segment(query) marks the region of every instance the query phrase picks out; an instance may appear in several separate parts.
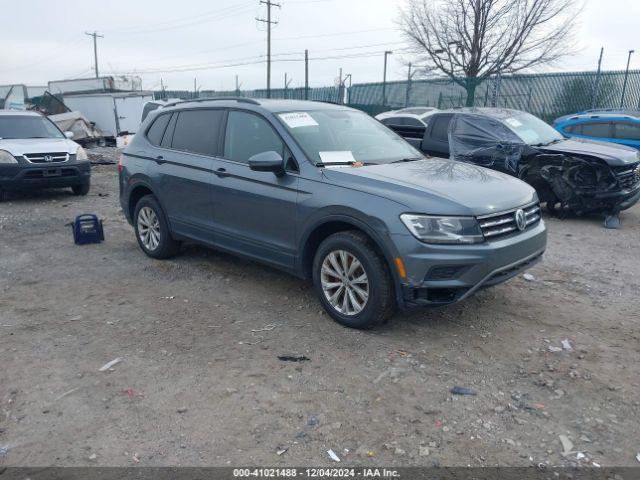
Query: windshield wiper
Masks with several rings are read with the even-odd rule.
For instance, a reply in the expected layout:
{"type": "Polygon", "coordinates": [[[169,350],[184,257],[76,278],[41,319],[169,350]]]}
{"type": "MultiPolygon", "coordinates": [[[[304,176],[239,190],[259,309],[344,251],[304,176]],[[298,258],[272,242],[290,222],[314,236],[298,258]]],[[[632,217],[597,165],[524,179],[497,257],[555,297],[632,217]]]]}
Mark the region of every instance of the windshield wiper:
{"type": "Polygon", "coordinates": [[[548,146],[559,142],[565,139],[556,139],[549,142],[545,143],[532,144],[531,146],[535,147],[539,147],[548,146]]]}
{"type": "Polygon", "coordinates": [[[415,161],[422,160],[425,158],[423,157],[411,157],[409,158],[405,158],[395,161],[391,162],[392,164],[399,163],[403,163],[415,161]]]}

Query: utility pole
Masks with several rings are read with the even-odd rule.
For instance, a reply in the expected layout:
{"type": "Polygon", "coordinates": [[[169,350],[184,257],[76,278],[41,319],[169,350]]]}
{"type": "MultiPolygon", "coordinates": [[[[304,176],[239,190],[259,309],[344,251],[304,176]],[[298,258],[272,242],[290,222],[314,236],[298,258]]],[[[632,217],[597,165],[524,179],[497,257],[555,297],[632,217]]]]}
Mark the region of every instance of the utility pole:
{"type": "Polygon", "coordinates": [[[413,63],[409,62],[408,67],[408,73],[406,89],[405,102],[405,108],[409,107],[410,101],[410,96],[412,77],[412,64],[413,63]]]}
{"type": "Polygon", "coordinates": [[[198,79],[194,78],[194,97],[192,98],[197,98],[198,94],[197,96],[197,80],[198,79]]]}
{"type": "Polygon", "coordinates": [[[308,100],[309,88],[309,79],[308,62],[309,60],[308,55],[308,51],[309,50],[305,49],[305,100],[308,100]]]}
{"type": "Polygon", "coordinates": [[[338,94],[339,104],[343,104],[344,97],[343,93],[343,89],[342,70],[342,66],[339,70],[339,81],[338,94]]]}
{"type": "Polygon", "coordinates": [[[626,68],[623,86],[622,94],[620,104],[620,108],[622,109],[624,105],[624,102],[626,91],[628,79],[630,64],[631,57],[635,50],[629,50],[628,55],[628,60],[626,68]]]}
{"type": "Polygon", "coordinates": [[[599,87],[601,71],[601,66],[603,57],[604,47],[601,47],[595,83],[593,92],[592,97],[592,102],[591,109],[595,109],[598,96],[599,92],[599,87]]]}
{"type": "Polygon", "coordinates": [[[288,79],[287,73],[285,71],[284,80],[284,97],[286,100],[288,96],[287,94],[288,88],[292,80],[293,79],[288,79]]]}
{"type": "Polygon", "coordinates": [[[236,96],[240,96],[240,88],[242,84],[243,83],[239,83],[239,78],[237,74],[235,76],[235,83],[236,87],[235,92],[236,92],[236,96]]]}
{"type": "Polygon", "coordinates": [[[260,0],[259,4],[265,4],[267,7],[267,19],[257,18],[256,16],[256,21],[267,24],[267,98],[271,98],[271,80],[270,82],[271,74],[271,25],[279,23],[271,20],[271,7],[274,6],[280,8],[281,5],[270,0],[260,0]]]}
{"type": "Polygon", "coordinates": [[[87,32],[85,32],[86,35],[91,36],[93,37],[94,51],[94,56],[95,74],[95,78],[99,77],[98,63],[97,48],[97,38],[104,38],[104,36],[99,34],[95,31],[93,33],[87,32]]]}
{"type": "Polygon", "coordinates": [[[386,86],[387,64],[387,56],[393,53],[392,51],[385,51],[384,54],[384,66],[383,75],[382,96],[382,101],[383,107],[386,106],[386,86]]]}

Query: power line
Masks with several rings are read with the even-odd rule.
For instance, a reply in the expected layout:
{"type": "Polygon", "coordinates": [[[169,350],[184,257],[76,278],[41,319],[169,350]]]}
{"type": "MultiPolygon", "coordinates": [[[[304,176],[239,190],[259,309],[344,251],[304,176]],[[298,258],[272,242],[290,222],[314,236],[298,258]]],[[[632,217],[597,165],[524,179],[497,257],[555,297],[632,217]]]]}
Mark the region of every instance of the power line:
{"type": "Polygon", "coordinates": [[[188,27],[211,21],[224,19],[241,14],[246,13],[247,9],[254,2],[244,2],[244,3],[210,11],[201,13],[195,16],[184,17],[180,19],[173,19],[169,21],[149,24],[145,26],[140,25],[106,30],[110,33],[133,34],[139,34],[150,33],[188,27]]]}

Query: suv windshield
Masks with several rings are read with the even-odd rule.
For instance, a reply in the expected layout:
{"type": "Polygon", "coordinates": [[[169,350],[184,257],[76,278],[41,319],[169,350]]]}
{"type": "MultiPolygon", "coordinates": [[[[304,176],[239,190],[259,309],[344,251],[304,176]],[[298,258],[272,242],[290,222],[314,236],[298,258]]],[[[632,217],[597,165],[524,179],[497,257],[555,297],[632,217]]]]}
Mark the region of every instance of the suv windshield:
{"type": "Polygon", "coordinates": [[[19,139],[42,138],[65,138],[58,128],[49,120],[43,117],[37,116],[15,115],[0,115],[0,139],[19,139]]]}
{"type": "Polygon", "coordinates": [[[277,115],[289,132],[312,161],[322,165],[351,163],[357,161],[366,164],[384,164],[409,159],[424,158],[422,154],[403,139],[374,119],[364,113],[355,111],[326,109],[328,110],[303,111],[283,113],[277,115]]]}
{"type": "Polygon", "coordinates": [[[563,139],[562,135],[542,120],[528,113],[522,112],[502,120],[504,124],[518,136],[524,142],[529,145],[536,146],[546,145],[563,139]]]}

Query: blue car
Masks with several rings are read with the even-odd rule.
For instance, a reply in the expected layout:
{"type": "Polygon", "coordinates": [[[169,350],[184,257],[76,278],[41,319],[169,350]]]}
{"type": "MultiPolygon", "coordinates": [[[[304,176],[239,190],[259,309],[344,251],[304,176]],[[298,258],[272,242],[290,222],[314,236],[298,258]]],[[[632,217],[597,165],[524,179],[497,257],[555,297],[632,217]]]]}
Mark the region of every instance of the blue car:
{"type": "Polygon", "coordinates": [[[561,117],[554,121],[554,127],[562,134],[567,137],[583,138],[592,139],[616,143],[640,149],[640,110],[606,109],[602,110],[591,110],[561,117]]]}

